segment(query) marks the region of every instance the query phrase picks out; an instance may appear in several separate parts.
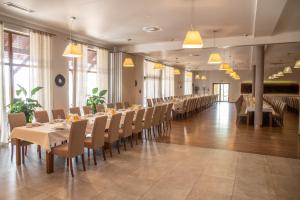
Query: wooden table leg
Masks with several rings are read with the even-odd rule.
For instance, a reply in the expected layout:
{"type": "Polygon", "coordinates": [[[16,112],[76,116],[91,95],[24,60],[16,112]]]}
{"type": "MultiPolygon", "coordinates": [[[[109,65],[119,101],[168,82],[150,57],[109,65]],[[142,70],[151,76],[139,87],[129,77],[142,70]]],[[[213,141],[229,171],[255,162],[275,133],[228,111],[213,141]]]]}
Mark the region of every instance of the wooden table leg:
{"type": "Polygon", "coordinates": [[[272,112],[269,112],[269,126],[272,127],[272,112]]]}
{"type": "Polygon", "coordinates": [[[54,171],[54,154],[53,156],[52,152],[50,152],[46,151],[46,165],[47,173],[50,174],[48,173],[53,173],[54,171]]]}
{"type": "Polygon", "coordinates": [[[20,139],[16,139],[16,165],[19,166],[21,165],[21,140],[20,139]]]}

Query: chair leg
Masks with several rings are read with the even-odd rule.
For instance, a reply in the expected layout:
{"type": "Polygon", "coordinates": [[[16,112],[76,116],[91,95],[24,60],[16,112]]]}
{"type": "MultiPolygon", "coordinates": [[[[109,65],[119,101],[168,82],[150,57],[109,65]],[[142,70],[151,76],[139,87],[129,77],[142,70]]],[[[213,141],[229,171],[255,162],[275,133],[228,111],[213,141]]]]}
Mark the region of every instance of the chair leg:
{"type": "Polygon", "coordinates": [[[38,144],[37,149],[39,157],[40,160],[41,158],[41,146],[39,145],[38,144]]]}
{"type": "MultiPolygon", "coordinates": [[[[81,156],[82,163],[83,167],[83,170],[86,171],[85,163],[84,154],[84,152],[81,156]]],[[[94,156],[94,161],[96,161],[95,158],[94,156]]],[[[97,164],[96,162],[95,165],[97,164]]],[[[95,154],[94,155],[95,157],[95,154]]]]}
{"type": "Polygon", "coordinates": [[[124,138],[122,138],[123,141],[124,151],[128,150],[126,148],[126,139],[124,138]]]}
{"type": "Polygon", "coordinates": [[[25,147],[25,154],[27,157],[27,144],[25,147]]]}
{"type": "Polygon", "coordinates": [[[93,154],[94,164],[97,165],[96,156],[96,151],[97,150],[93,149],[93,154]]]}
{"type": "Polygon", "coordinates": [[[109,145],[110,155],[112,158],[112,146],[110,142],[109,145]]]}
{"type": "Polygon", "coordinates": [[[14,150],[14,146],[11,142],[11,161],[13,161],[14,150]]]}
{"type": "Polygon", "coordinates": [[[102,152],[104,161],[106,160],[105,149],[104,145],[102,148],[102,152]]]}
{"type": "Polygon", "coordinates": [[[69,169],[69,158],[65,158],[67,159],[67,169],[69,169]]]}
{"type": "Polygon", "coordinates": [[[72,163],[72,158],[69,158],[70,169],[72,177],[74,177],[74,175],[72,163]]]}
{"type": "Polygon", "coordinates": [[[24,165],[25,161],[25,147],[23,146],[21,147],[22,155],[22,162],[24,165]]]}
{"type": "Polygon", "coordinates": [[[133,147],[133,133],[130,137],[131,147],[132,149],[133,147]]]}
{"type": "Polygon", "coordinates": [[[90,151],[89,147],[87,151],[88,153],[88,165],[90,162],[90,151]]]}
{"type": "MultiPolygon", "coordinates": [[[[120,153],[119,140],[116,142],[116,144],[118,152],[119,155],[120,153]]],[[[125,141],[124,140],[124,142],[125,142],[125,141]]]]}

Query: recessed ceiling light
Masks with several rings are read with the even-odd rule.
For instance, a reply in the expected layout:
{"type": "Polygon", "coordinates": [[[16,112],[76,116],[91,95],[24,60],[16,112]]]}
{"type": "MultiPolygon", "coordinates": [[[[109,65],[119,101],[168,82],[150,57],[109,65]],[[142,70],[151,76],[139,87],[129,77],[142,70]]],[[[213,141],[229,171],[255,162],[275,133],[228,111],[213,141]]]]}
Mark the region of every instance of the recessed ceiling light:
{"type": "Polygon", "coordinates": [[[18,4],[11,2],[4,2],[6,3],[2,3],[5,5],[19,10],[29,13],[33,13],[34,11],[34,10],[26,8],[18,4]]]}
{"type": "Polygon", "coordinates": [[[142,30],[146,32],[155,32],[163,30],[159,27],[157,26],[146,26],[148,27],[143,27],[142,30]]]}

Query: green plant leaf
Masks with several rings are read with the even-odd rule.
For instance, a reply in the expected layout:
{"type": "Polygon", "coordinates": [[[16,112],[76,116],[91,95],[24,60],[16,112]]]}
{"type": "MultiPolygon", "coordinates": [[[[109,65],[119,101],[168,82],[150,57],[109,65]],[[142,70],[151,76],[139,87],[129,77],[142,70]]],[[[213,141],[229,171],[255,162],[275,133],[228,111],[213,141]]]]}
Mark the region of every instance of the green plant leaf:
{"type": "Polygon", "coordinates": [[[104,96],[107,92],[107,90],[101,90],[99,93],[99,97],[100,97],[104,96]]]}
{"type": "Polygon", "coordinates": [[[18,84],[17,84],[19,88],[20,92],[19,93],[20,95],[22,91],[25,97],[27,96],[27,92],[25,88],[18,84]]]}
{"type": "Polygon", "coordinates": [[[39,86],[34,88],[31,90],[31,96],[34,96],[39,90],[43,89],[43,87],[39,86]]]}
{"type": "Polygon", "coordinates": [[[98,92],[98,88],[93,88],[92,90],[92,94],[96,94],[98,92]]]}

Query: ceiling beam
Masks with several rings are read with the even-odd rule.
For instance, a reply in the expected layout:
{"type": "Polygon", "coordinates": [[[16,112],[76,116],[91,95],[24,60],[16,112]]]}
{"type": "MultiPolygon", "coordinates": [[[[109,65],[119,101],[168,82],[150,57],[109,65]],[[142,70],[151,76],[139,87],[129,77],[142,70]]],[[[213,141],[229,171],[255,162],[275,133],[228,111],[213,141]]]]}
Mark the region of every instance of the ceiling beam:
{"type": "MultiPolygon", "coordinates": [[[[291,43],[296,42],[300,42],[300,30],[295,32],[286,32],[271,36],[258,36],[260,37],[244,36],[229,37],[221,38],[216,38],[215,41],[216,46],[220,48],[225,47],[246,46],[250,46],[270,44],[291,43]]],[[[175,50],[182,49],[182,41],[171,41],[169,42],[163,42],[153,43],[141,44],[125,46],[121,46],[119,50],[130,53],[138,53],[157,52],[175,50]]],[[[204,39],[204,48],[214,48],[213,39],[204,39]]]]}
{"type": "Polygon", "coordinates": [[[275,29],[278,21],[287,2],[287,0],[257,0],[256,3],[256,8],[254,16],[254,26],[253,28],[254,36],[260,36],[273,35],[275,29]]]}

